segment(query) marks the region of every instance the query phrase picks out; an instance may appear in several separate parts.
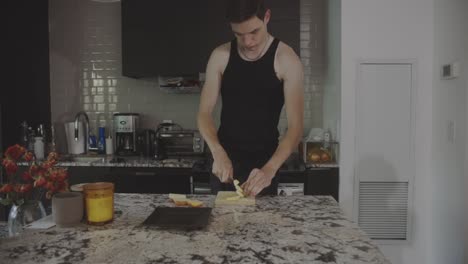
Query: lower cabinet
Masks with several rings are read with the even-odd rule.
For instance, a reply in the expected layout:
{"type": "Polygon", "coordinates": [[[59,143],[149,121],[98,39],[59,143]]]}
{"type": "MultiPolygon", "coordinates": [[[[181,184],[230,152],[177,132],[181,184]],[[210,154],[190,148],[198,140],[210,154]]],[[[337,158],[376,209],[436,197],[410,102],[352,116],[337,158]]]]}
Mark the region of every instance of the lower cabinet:
{"type": "Polygon", "coordinates": [[[115,184],[115,192],[120,193],[183,193],[187,194],[191,193],[191,169],[179,168],[157,168],[103,167],[69,167],[69,173],[70,177],[69,180],[70,184],[89,182],[98,182],[100,181],[111,182],[115,184]]]}
{"type": "MultiPolygon", "coordinates": [[[[115,191],[119,193],[182,193],[187,194],[194,193],[201,194],[209,193],[209,174],[205,177],[194,175],[191,168],[142,168],[120,167],[69,167],[69,181],[70,185],[79,183],[98,182],[103,181],[115,183],[115,191]]],[[[329,195],[333,196],[335,200],[339,200],[339,168],[310,168],[305,171],[297,172],[279,172],[280,183],[304,183],[304,195],[329,195]]]]}
{"type": "Polygon", "coordinates": [[[68,167],[69,178],[69,182],[70,186],[75,184],[82,183],[91,183],[95,182],[110,181],[107,177],[109,173],[110,169],[109,167],[81,167],[75,166],[73,167],[68,167]]]}
{"type": "Polygon", "coordinates": [[[125,193],[182,193],[187,194],[191,193],[191,186],[190,182],[191,178],[191,169],[179,168],[111,168],[109,175],[116,183],[116,192],[125,193]]]}
{"type": "Polygon", "coordinates": [[[329,195],[333,196],[336,201],[339,201],[339,168],[308,168],[306,171],[305,183],[304,190],[304,194],[309,195],[329,195]]]}

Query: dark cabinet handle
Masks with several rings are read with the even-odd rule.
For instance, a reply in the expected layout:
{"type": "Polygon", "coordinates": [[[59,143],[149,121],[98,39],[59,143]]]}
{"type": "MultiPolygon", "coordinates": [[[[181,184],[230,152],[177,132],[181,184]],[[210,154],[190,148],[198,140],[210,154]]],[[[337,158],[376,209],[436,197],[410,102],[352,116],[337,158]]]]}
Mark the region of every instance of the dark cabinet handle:
{"type": "Polygon", "coordinates": [[[138,176],[156,176],[156,172],[135,172],[135,175],[138,176]]]}

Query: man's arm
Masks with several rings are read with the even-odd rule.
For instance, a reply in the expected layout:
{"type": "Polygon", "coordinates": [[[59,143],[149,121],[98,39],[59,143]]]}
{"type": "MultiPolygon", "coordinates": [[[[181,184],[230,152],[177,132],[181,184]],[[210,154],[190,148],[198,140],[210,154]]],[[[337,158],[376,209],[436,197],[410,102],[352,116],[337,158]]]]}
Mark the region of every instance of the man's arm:
{"type": "Polygon", "coordinates": [[[233,173],[232,164],[225,151],[219,142],[216,130],[212,116],[212,113],[217,101],[219,95],[222,73],[226,66],[229,54],[229,48],[227,44],[224,44],[213,51],[207,65],[205,82],[202,90],[197,121],[200,132],[210,148],[214,160],[212,172],[223,182],[227,182],[232,181],[233,173]]]}
{"type": "Polygon", "coordinates": [[[297,147],[303,134],[303,116],[304,108],[303,95],[304,91],[303,84],[303,69],[301,61],[290,47],[285,46],[281,53],[278,51],[277,59],[278,61],[278,75],[283,79],[284,85],[285,104],[288,124],[288,129],[286,133],[279,143],[278,147],[273,155],[267,163],[260,169],[254,169],[250,174],[246,183],[242,186],[247,195],[251,196],[255,196],[266,187],[270,185],[272,179],[283,163],[297,147]]]}

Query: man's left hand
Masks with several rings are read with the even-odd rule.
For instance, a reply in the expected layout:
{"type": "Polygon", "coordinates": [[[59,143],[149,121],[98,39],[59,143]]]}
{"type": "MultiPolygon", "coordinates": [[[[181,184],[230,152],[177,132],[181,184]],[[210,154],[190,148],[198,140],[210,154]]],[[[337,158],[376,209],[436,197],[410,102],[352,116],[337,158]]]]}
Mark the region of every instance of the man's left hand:
{"type": "Polygon", "coordinates": [[[264,168],[260,169],[256,168],[251,171],[251,172],[246,182],[241,185],[241,187],[243,190],[245,195],[248,196],[253,197],[260,193],[263,189],[269,186],[270,186],[272,178],[275,176],[275,171],[264,168]]]}

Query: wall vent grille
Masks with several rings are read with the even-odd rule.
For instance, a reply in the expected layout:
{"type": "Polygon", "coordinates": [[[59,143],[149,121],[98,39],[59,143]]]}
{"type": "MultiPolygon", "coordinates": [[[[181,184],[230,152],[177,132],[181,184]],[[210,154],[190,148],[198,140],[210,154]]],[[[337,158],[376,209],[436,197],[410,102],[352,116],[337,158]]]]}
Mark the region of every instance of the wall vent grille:
{"type": "Polygon", "coordinates": [[[408,182],[359,182],[359,211],[358,224],[372,239],[381,240],[407,240],[408,222],[408,182]]]}

